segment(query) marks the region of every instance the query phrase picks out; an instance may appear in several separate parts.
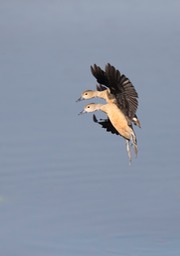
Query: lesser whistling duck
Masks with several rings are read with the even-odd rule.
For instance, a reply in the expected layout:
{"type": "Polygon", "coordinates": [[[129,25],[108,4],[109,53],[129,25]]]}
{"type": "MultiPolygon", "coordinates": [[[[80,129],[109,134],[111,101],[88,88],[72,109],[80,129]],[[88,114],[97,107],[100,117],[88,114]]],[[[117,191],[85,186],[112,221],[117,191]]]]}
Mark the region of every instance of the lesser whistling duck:
{"type": "Polygon", "coordinates": [[[95,64],[91,67],[91,71],[93,75],[96,79],[99,84],[96,86],[97,90],[87,90],[82,93],[80,97],[77,101],[80,101],[86,99],[90,99],[96,97],[103,98],[108,103],[110,103],[116,101],[119,106],[126,116],[136,125],[140,127],[141,127],[140,121],[139,120],[136,114],[136,112],[138,105],[138,100],[137,102],[138,95],[134,87],[128,78],[123,74],[122,74],[111,65],[108,63],[105,68],[104,72],[100,67],[95,64]]]}
{"type": "Polygon", "coordinates": [[[106,131],[110,131],[113,133],[118,134],[125,138],[126,142],[127,150],[129,158],[129,162],[131,163],[132,157],[130,147],[130,143],[132,142],[136,156],[137,156],[138,151],[137,142],[136,136],[133,130],[132,126],[128,121],[126,117],[116,103],[112,102],[111,103],[103,104],[97,104],[93,103],[89,104],[84,107],[83,111],[80,112],[80,114],[85,113],[94,112],[98,110],[100,110],[106,113],[108,117],[106,121],[107,126],[103,126],[108,130],[106,131]]]}

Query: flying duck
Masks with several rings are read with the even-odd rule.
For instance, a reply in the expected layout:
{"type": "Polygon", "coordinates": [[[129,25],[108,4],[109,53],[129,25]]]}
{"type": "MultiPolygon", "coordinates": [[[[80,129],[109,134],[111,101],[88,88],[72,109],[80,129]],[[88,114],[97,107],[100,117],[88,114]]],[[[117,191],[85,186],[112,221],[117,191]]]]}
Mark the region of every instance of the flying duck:
{"type": "Polygon", "coordinates": [[[94,112],[100,110],[105,113],[107,114],[108,118],[106,122],[106,125],[108,122],[108,127],[103,126],[108,130],[108,128],[110,128],[109,132],[110,131],[113,133],[121,135],[126,141],[127,150],[129,159],[129,161],[131,164],[132,156],[130,148],[132,142],[133,145],[135,154],[137,155],[138,151],[137,142],[136,136],[133,130],[132,126],[128,121],[124,114],[117,105],[113,102],[110,103],[104,104],[99,104],[91,103],[85,106],[83,110],[79,114],[94,112]]]}

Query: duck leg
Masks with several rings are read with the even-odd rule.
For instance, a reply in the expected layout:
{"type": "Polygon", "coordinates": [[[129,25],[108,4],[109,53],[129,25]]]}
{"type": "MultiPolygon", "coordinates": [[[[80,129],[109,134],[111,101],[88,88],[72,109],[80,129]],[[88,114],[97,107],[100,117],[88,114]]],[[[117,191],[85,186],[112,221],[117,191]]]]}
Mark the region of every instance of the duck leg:
{"type": "Polygon", "coordinates": [[[126,146],[128,154],[129,160],[129,165],[130,165],[132,161],[132,157],[130,145],[130,141],[126,139],[125,142],[126,140],[126,146]]]}
{"type": "Polygon", "coordinates": [[[131,141],[133,145],[135,154],[137,158],[138,150],[137,143],[136,134],[135,136],[134,131],[131,135],[131,141]]]}

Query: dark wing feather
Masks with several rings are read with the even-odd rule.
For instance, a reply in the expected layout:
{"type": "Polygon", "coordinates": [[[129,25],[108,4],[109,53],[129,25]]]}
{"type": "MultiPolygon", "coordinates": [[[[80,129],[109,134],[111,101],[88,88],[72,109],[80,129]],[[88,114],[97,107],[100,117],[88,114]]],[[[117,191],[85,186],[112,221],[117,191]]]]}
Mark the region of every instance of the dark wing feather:
{"type": "Polygon", "coordinates": [[[102,91],[107,90],[107,87],[104,86],[100,84],[97,84],[96,87],[97,91],[102,91]]]}
{"type": "Polygon", "coordinates": [[[105,128],[107,132],[111,132],[113,134],[120,135],[117,130],[116,130],[112,124],[109,119],[102,119],[98,120],[94,114],[93,117],[93,121],[101,125],[103,129],[104,128],[105,128]]]}
{"type": "Polygon", "coordinates": [[[109,83],[109,88],[111,92],[115,97],[117,101],[117,103],[120,108],[124,113],[126,115],[131,119],[133,118],[136,112],[138,105],[138,95],[134,87],[130,81],[126,76],[122,74],[112,66],[108,63],[105,68],[105,73],[109,83]]]}
{"type": "Polygon", "coordinates": [[[104,71],[98,66],[95,64],[92,66],[91,67],[91,71],[93,75],[96,79],[99,84],[104,84],[102,85],[108,86],[109,82],[104,71]]]}
{"type": "Polygon", "coordinates": [[[111,93],[115,96],[117,104],[122,111],[126,115],[131,119],[133,118],[136,112],[138,105],[138,95],[134,87],[130,81],[126,76],[122,74],[113,66],[108,63],[105,68],[104,72],[100,67],[95,64],[93,65],[95,66],[91,66],[91,71],[93,75],[97,80],[97,82],[104,85],[109,88],[111,93]]]}

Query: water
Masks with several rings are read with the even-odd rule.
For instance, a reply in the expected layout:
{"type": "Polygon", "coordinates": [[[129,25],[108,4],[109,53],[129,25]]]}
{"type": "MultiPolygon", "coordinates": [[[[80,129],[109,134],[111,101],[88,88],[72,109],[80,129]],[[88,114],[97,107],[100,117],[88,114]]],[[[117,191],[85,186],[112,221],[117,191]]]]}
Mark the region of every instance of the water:
{"type": "MultiPolygon", "coordinates": [[[[107,1],[77,1],[39,1],[30,2],[18,1],[2,1],[0,9],[1,43],[1,59],[0,64],[1,72],[0,115],[1,119],[0,140],[0,255],[39,255],[61,255],[65,256],[76,255],[139,255],[178,255],[180,251],[180,211],[179,196],[180,192],[179,155],[179,72],[180,56],[178,51],[180,42],[179,26],[179,1],[172,1],[153,1],[149,3],[145,1],[116,1],[112,3],[107,1]],[[90,72],[90,65],[95,63],[103,67],[108,61],[128,76],[138,90],[140,103],[138,114],[142,124],[142,129],[136,129],[139,147],[139,157],[129,166],[124,142],[122,138],[109,134],[92,122],[92,115],[77,116],[87,102],[75,103],[83,90],[93,88],[96,83],[90,72]]],[[[102,117],[102,113],[97,113],[98,117],[102,117]]]]}

